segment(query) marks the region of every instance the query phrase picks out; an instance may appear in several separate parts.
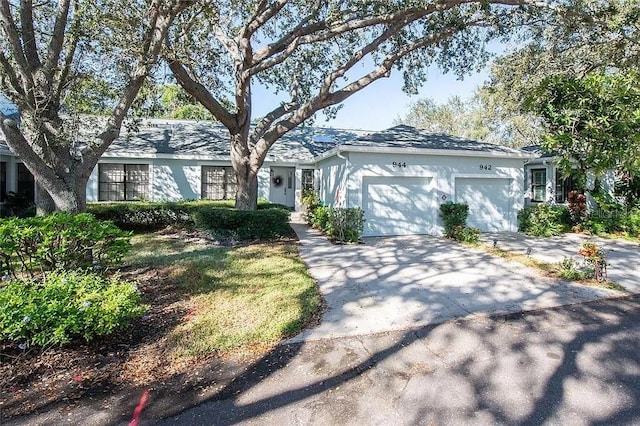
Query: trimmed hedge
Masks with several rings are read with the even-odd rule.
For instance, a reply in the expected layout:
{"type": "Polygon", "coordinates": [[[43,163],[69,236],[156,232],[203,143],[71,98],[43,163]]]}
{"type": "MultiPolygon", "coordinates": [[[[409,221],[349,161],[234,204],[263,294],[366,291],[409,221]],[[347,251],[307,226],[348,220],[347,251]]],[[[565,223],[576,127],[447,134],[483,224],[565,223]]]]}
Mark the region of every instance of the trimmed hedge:
{"type": "Polygon", "coordinates": [[[209,230],[220,236],[243,240],[250,239],[269,239],[283,237],[291,237],[293,232],[289,224],[289,220],[290,212],[285,209],[276,207],[249,211],[219,208],[199,209],[193,215],[193,217],[196,227],[209,230]]]}
{"type": "MultiPolygon", "coordinates": [[[[197,200],[195,201],[169,202],[124,202],[102,203],[89,203],[87,210],[99,219],[111,221],[122,229],[142,232],[162,229],[170,226],[187,227],[193,226],[195,222],[194,216],[202,210],[218,209],[233,210],[234,206],[234,200],[197,200]]],[[[258,209],[279,208],[287,210],[285,206],[274,204],[259,202],[258,209]]]]}
{"type": "Polygon", "coordinates": [[[456,235],[457,229],[466,227],[466,220],[468,216],[469,209],[468,205],[461,203],[454,203],[449,201],[440,205],[440,216],[443,222],[445,236],[452,238],[456,235]]]}

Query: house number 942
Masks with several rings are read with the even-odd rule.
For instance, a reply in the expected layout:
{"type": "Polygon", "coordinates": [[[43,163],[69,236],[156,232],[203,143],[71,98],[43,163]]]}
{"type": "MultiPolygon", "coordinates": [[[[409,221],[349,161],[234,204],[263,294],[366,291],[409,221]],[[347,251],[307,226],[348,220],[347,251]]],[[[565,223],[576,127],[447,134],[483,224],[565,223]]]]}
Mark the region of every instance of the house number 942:
{"type": "Polygon", "coordinates": [[[401,168],[405,168],[407,167],[406,162],[398,162],[394,161],[392,164],[393,167],[401,168]]]}
{"type": "Polygon", "coordinates": [[[480,164],[479,167],[480,170],[492,170],[492,165],[486,164],[480,164]]]}

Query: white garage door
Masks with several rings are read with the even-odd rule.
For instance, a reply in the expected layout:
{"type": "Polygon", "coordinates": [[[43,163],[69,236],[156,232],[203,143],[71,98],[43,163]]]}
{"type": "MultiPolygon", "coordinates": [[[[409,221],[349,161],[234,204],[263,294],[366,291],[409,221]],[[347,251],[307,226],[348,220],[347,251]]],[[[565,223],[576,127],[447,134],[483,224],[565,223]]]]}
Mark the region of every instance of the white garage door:
{"type": "Polygon", "coordinates": [[[469,214],[466,225],[488,232],[511,231],[515,223],[515,213],[513,209],[513,196],[510,191],[511,185],[510,179],[494,178],[456,178],[455,183],[456,202],[469,204],[469,214]]]}
{"type": "Polygon", "coordinates": [[[436,193],[428,187],[432,178],[426,177],[363,177],[363,208],[365,212],[364,236],[371,236],[410,235],[415,234],[434,234],[437,211],[436,193]]]}

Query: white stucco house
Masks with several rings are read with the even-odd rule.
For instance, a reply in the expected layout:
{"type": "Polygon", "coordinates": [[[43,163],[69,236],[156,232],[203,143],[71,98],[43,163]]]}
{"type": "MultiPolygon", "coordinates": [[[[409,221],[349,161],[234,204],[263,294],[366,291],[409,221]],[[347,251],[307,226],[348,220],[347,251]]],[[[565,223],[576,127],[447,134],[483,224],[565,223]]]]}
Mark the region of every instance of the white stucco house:
{"type": "Polygon", "coordinates": [[[439,134],[435,134],[402,125],[379,132],[369,134],[344,142],[318,156],[315,163],[318,171],[320,197],[331,205],[347,207],[361,207],[365,213],[365,236],[420,234],[442,234],[442,225],[439,215],[439,204],[449,201],[467,203],[469,207],[468,225],[477,227],[484,231],[517,231],[517,213],[524,205],[524,163],[534,156],[520,150],[439,134]]]}
{"type": "MultiPolygon", "coordinates": [[[[342,207],[361,207],[365,213],[365,236],[421,234],[441,234],[442,226],[439,216],[439,205],[447,201],[464,202],[470,205],[468,224],[486,231],[517,231],[517,211],[524,206],[526,193],[525,164],[537,157],[534,153],[423,131],[407,126],[397,126],[380,132],[370,133],[359,131],[301,127],[289,133],[272,147],[259,175],[259,196],[299,210],[302,189],[314,188],[327,205],[342,207]]],[[[145,120],[135,132],[125,133],[113,143],[94,170],[87,185],[87,201],[125,201],[130,200],[173,201],[185,199],[233,199],[235,194],[235,182],[229,154],[228,134],[223,127],[211,123],[164,120],[145,120]]],[[[8,191],[34,191],[33,179],[17,157],[0,142],[2,189],[2,200],[8,191]]]]}

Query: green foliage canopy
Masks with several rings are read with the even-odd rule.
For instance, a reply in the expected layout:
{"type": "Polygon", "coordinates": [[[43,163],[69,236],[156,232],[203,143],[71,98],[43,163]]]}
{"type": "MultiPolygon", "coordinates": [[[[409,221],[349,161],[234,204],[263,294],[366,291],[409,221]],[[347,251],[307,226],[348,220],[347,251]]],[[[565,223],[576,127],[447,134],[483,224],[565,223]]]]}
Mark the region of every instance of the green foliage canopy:
{"type": "Polygon", "coordinates": [[[546,131],[543,141],[543,148],[558,155],[558,164],[567,172],[579,173],[584,179],[588,170],[598,176],[610,169],[618,168],[636,175],[640,169],[640,74],[636,70],[627,72],[593,72],[582,78],[566,76],[553,76],[545,79],[527,99],[527,106],[544,120],[546,131]]]}

